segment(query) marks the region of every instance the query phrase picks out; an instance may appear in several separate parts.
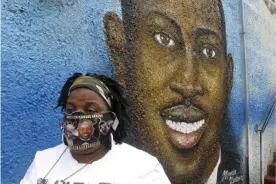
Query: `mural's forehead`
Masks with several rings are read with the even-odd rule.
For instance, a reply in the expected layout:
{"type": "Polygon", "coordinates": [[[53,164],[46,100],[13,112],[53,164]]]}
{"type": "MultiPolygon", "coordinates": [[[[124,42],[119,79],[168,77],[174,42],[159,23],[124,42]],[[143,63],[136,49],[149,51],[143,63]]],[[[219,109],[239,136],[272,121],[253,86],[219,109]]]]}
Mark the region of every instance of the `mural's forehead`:
{"type": "Polygon", "coordinates": [[[122,5],[124,10],[132,9],[137,10],[137,8],[140,10],[157,9],[157,7],[160,11],[164,11],[165,13],[174,12],[174,11],[185,14],[193,12],[193,16],[195,16],[195,14],[209,14],[209,16],[215,15],[220,17],[220,14],[221,0],[168,0],[158,0],[158,4],[156,0],[122,0],[122,5]]]}
{"type": "MultiPolygon", "coordinates": [[[[186,0],[159,0],[157,4],[155,0],[122,0],[123,11],[127,12],[131,11],[131,14],[124,14],[126,15],[139,20],[144,19],[140,21],[144,22],[146,18],[147,19],[152,17],[148,16],[151,12],[156,12],[162,14],[175,21],[182,29],[186,30],[191,27],[198,28],[198,27],[203,28],[211,29],[212,31],[216,32],[220,35],[225,31],[221,23],[224,21],[222,15],[223,14],[220,0],[192,0],[194,1],[186,0]]],[[[129,17],[123,17],[127,19],[129,17]]]]}

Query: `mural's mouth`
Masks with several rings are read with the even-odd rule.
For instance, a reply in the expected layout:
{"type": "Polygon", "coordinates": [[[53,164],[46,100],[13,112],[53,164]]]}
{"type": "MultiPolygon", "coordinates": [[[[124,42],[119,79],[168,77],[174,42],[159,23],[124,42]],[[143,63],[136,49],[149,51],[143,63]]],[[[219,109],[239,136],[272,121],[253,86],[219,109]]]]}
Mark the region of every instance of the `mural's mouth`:
{"type": "Polygon", "coordinates": [[[187,134],[193,133],[199,130],[201,129],[199,128],[202,128],[205,122],[205,119],[203,119],[198,121],[197,121],[193,123],[180,122],[176,122],[171,120],[165,120],[166,123],[171,129],[176,131],[180,133],[187,134]]]}
{"type": "Polygon", "coordinates": [[[185,105],[178,105],[165,109],[162,113],[162,117],[163,117],[166,124],[170,129],[170,137],[174,145],[178,147],[180,149],[188,149],[194,147],[199,141],[201,137],[204,132],[206,126],[205,121],[206,123],[206,113],[202,110],[197,107],[193,106],[186,107],[185,105]]]}

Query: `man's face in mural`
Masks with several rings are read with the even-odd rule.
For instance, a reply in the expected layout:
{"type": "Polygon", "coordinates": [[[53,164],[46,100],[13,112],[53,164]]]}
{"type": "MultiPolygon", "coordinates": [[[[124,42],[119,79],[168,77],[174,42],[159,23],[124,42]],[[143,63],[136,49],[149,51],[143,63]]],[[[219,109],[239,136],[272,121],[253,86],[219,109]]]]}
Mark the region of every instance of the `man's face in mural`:
{"type": "Polygon", "coordinates": [[[109,52],[115,65],[116,79],[125,81],[131,110],[130,112],[132,123],[129,129],[134,136],[130,142],[158,157],[173,183],[180,183],[192,181],[206,181],[212,172],[219,158],[220,142],[220,133],[227,105],[227,100],[230,93],[232,81],[232,58],[226,54],[224,33],[218,1],[212,0],[197,0],[191,1],[171,0],[155,1],[151,0],[143,1],[138,0],[134,9],[131,4],[123,3],[123,26],[119,18],[113,13],[106,14],[104,20],[106,37],[109,48],[109,52]]]}

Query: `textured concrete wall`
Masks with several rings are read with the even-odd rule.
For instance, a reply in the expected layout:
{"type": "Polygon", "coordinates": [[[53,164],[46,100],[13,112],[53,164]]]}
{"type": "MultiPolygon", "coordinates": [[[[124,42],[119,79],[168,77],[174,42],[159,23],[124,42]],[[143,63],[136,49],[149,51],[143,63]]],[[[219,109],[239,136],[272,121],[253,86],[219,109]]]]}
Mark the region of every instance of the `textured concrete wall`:
{"type": "MultiPolygon", "coordinates": [[[[258,1],[244,1],[245,33],[245,38],[246,46],[245,48],[247,65],[248,91],[248,96],[249,104],[248,102],[249,122],[249,154],[250,176],[250,183],[260,183],[260,143],[259,134],[254,131],[255,125],[265,120],[272,104],[276,97],[275,95],[276,89],[275,90],[276,82],[276,44],[276,14],[271,13],[265,3],[265,1],[260,0],[258,1]]],[[[267,175],[267,166],[272,162],[273,154],[276,150],[276,117],[275,110],[263,135],[262,148],[263,155],[262,160],[263,176],[267,175]]]]}
{"type": "MultiPolygon", "coordinates": [[[[2,68],[1,72],[2,92],[2,183],[9,184],[18,183],[24,175],[34,156],[35,152],[61,143],[61,138],[59,124],[63,118],[59,108],[54,110],[60,88],[68,76],[76,71],[101,73],[112,76],[112,66],[108,58],[102,27],[102,17],[106,11],[111,10],[121,14],[120,1],[107,0],[103,1],[91,0],[42,0],[2,0],[1,6],[2,14],[2,56],[2,68]]],[[[252,182],[258,181],[258,149],[255,149],[258,144],[258,135],[254,133],[253,128],[256,123],[263,119],[269,108],[275,83],[275,66],[275,50],[276,45],[275,38],[275,15],[269,14],[263,1],[255,0],[246,3],[245,9],[246,23],[246,47],[248,65],[250,133],[250,158],[252,182]]],[[[246,147],[244,141],[245,107],[244,97],[245,93],[244,88],[242,48],[241,43],[241,12],[239,0],[223,0],[225,14],[228,52],[232,54],[234,62],[234,82],[228,109],[231,122],[232,133],[240,145],[239,150],[242,157],[246,147]]],[[[270,153],[275,150],[275,121],[274,119],[265,135],[266,143],[264,161],[270,163],[270,153]]]]}

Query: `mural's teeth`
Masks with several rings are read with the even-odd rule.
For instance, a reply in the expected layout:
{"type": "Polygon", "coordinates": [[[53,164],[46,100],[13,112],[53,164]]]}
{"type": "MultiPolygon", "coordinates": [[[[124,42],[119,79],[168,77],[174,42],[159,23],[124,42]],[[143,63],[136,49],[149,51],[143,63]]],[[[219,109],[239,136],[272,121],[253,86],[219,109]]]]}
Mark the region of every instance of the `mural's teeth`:
{"type": "Polygon", "coordinates": [[[172,129],[175,130],[176,130],[176,123],[174,122],[172,122],[172,129]]]}
{"type": "Polygon", "coordinates": [[[205,121],[203,118],[202,120],[192,123],[181,122],[177,122],[170,120],[166,120],[166,123],[170,128],[179,132],[188,134],[198,130],[198,129],[202,127],[205,122],[205,121]]]}
{"type": "Polygon", "coordinates": [[[205,122],[205,120],[204,119],[200,121],[200,128],[205,122]]]}
{"type": "Polygon", "coordinates": [[[195,126],[197,130],[198,129],[201,127],[201,121],[197,121],[195,126]]]}
{"type": "Polygon", "coordinates": [[[181,123],[180,122],[176,122],[176,129],[177,131],[181,131],[181,123]]]}
{"type": "Polygon", "coordinates": [[[187,129],[186,133],[190,133],[193,132],[192,127],[194,126],[191,124],[187,124],[187,129]]]}
{"type": "Polygon", "coordinates": [[[192,132],[197,130],[199,126],[198,125],[196,121],[193,127],[192,125],[192,132]]]}
{"type": "Polygon", "coordinates": [[[184,123],[180,123],[181,127],[180,132],[185,133],[187,132],[187,124],[183,122],[184,123]]]}
{"type": "Polygon", "coordinates": [[[172,125],[172,121],[170,120],[166,120],[166,124],[171,128],[173,128],[172,125]]]}

